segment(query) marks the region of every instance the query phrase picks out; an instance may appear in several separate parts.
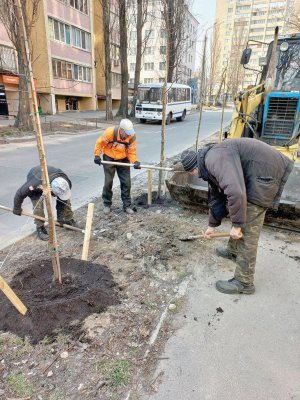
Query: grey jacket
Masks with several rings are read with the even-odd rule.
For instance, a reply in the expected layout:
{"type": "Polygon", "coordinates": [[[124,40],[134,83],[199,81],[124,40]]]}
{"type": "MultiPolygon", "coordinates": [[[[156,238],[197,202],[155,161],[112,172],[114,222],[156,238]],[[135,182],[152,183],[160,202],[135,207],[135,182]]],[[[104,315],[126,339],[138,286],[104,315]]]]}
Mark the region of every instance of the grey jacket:
{"type": "MultiPolygon", "coordinates": [[[[23,202],[26,197],[30,197],[32,199],[39,199],[42,194],[42,190],[37,187],[42,184],[42,179],[40,166],[36,166],[31,169],[28,173],[27,177],[27,181],[18,189],[15,195],[14,202],[14,209],[20,210],[23,202]]],[[[61,177],[67,180],[71,189],[72,186],[71,181],[65,173],[60,169],[52,166],[48,166],[48,172],[50,184],[56,177],[61,177]]]]}
{"type": "Polygon", "coordinates": [[[277,209],[279,205],[281,195],[285,184],[293,168],[293,162],[285,156],[267,144],[255,139],[243,138],[227,140],[219,144],[209,146],[198,151],[198,162],[199,176],[209,182],[209,205],[210,209],[209,220],[209,225],[213,227],[220,225],[222,218],[226,216],[226,209],[225,204],[227,200],[228,205],[229,215],[234,226],[244,226],[246,222],[246,217],[247,201],[265,208],[277,209]]]}

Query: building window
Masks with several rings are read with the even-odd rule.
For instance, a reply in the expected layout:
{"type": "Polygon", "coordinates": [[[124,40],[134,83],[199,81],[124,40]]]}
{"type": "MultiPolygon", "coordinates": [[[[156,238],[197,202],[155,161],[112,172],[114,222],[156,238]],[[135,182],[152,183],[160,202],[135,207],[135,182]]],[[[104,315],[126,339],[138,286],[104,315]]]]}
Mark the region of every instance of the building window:
{"type": "Polygon", "coordinates": [[[17,71],[17,67],[16,58],[15,52],[13,48],[8,47],[0,45],[0,70],[5,71],[7,70],[12,71],[17,71]]]}
{"type": "Polygon", "coordinates": [[[149,83],[153,83],[153,78],[144,78],[144,82],[145,84],[149,83]]]}
{"type": "MultiPolygon", "coordinates": [[[[88,14],[88,0],[68,0],[71,7],[72,7],[86,14],[88,14]]],[[[63,1],[64,3],[66,2],[64,1],[63,1]]]]}
{"type": "Polygon", "coordinates": [[[165,55],[166,53],[166,46],[160,46],[160,54],[161,54],[165,55]]]}
{"type": "Polygon", "coordinates": [[[130,69],[129,67],[130,71],[135,71],[135,63],[130,63],[130,69]]]}
{"type": "Polygon", "coordinates": [[[166,68],[166,63],[164,62],[160,62],[159,65],[159,69],[161,70],[165,70],[166,68]]]}
{"type": "Polygon", "coordinates": [[[137,38],[137,32],[135,31],[130,31],[130,35],[129,36],[130,40],[133,40],[137,38]]]}
{"type": "Polygon", "coordinates": [[[166,38],[167,37],[167,33],[165,29],[161,29],[160,32],[160,38],[166,38]]]}
{"type": "Polygon", "coordinates": [[[112,81],[112,87],[119,87],[121,84],[121,74],[113,73],[111,73],[112,81]]]}
{"type": "Polygon", "coordinates": [[[159,78],[159,83],[164,83],[165,79],[166,78],[159,78]]]}
{"type": "Polygon", "coordinates": [[[154,64],[153,62],[151,63],[145,63],[144,66],[145,71],[150,70],[154,70],[154,64]]]}
{"type": "Polygon", "coordinates": [[[153,55],[154,53],[154,47],[146,47],[145,50],[145,54],[148,55],[153,55]]]}
{"type": "Polygon", "coordinates": [[[65,43],[68,45],[72,44],[74,46],[90,51],[91,45],[91,37],[90,33],[86,32],[75,27],[74,26],[70,27],[70,25],[64,23],[50,17],[48,19],[48,26],[50,39],[54,39],[61,42],[65,43]],[[72,32],[72,38],[70,37],[72,32]]]}
{"type": "Polygon", "coordinates": [[[74,64],[71,63],[63,60],[53,59],[52,60],[52,69],[53,77],[55,78],[70,79],[87,82],[92,82],[92,79],[91,68],[74,64]]]}
{"type": "Polygon", "coordinates": [[[114,60],[119,60],[120,58],[120,50],[119,46],[112,44],[111,47],[111,58],[114,60]]]}
{"type": "Polygon", "coordinates": [[[91,34],[84,31],[73,26],[72,27],[72,45],[79,48],[90,51],[91,47],[91,34]]]}
{"type": "Polygon", "coordinates": [[[154,31],[152,30],[145,30],[145,38],[148,38],[146,39],[150,38],[154,38],[154,31]]]}
{"type": "Polygon", "coordinates": [[[129,55],[134,56],[136,55],[137,48],[136,47],[133,47],[128,49],[129,51],[129,55]]]}

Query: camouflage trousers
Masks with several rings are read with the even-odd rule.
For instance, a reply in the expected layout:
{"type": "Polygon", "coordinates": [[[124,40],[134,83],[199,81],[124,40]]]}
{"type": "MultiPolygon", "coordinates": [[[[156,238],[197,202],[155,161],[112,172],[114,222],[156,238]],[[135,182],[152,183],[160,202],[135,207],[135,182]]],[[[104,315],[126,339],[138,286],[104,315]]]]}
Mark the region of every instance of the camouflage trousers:
{"type": "MultiPolygon", "coordinates": [[[[71,208],[71,204],[70,200],[63,201],[58,198],[56,198],[56,202],[57,220],[59,222],[64,222],[71,221],[73,218],[73,212],[71,208]]],[[[31,199],[34,211],[33,210],[34,215],[45,218],[44,207],[44,202],[42,198],[38,198],[40,199],[31,199]]],[[[44,222],[37,219],[34,219],[35,223],[37,227],[40,227],[44,225],[44,222]]]]}
{"type": "Polygon", "coordinates": [[[261,207],[247,202],[247,217],[246,226],[242,230],[243,236],[240,240],[229,239],[227,247],[228,251],[235,255],[237,264],[234,277],[241,282],[248,284],[252,284],[254,280],[254,277],[256,261],[258,244],[260,234],[263,224],[266,212],[266,208],[261,207]]]}

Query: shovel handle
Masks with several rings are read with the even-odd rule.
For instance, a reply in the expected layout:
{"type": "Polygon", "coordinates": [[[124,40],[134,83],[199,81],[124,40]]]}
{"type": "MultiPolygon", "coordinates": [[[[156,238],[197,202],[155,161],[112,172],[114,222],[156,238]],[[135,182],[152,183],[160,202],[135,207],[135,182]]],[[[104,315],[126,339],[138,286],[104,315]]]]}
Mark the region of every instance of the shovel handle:
{"type": "MultiPolygon", "coordinates": [[[[211,233],[211,238],[221,238],[230,237],[230,233],[228,232],[217,232],[212,234],[211,233]]],[[[188,239],[191,240],[195,239],[204,238],[204,234],[199,235],[189,236],[188,239]]]]}

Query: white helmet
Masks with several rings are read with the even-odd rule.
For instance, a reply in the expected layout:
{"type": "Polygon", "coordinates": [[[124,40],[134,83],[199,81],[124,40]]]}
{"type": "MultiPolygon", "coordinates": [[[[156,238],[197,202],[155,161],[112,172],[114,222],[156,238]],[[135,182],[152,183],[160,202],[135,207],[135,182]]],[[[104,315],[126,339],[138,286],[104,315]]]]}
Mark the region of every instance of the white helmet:
{"type": "Polygon", "coordinates": [[[120,122],[120,123],[119,127],[124,130],[127,135],[135,134],[135,133],[132,122],[128,119],[122,119],[120,122]]]}

